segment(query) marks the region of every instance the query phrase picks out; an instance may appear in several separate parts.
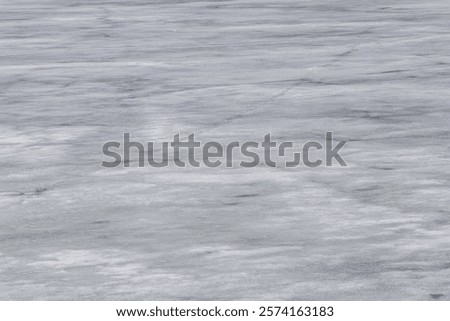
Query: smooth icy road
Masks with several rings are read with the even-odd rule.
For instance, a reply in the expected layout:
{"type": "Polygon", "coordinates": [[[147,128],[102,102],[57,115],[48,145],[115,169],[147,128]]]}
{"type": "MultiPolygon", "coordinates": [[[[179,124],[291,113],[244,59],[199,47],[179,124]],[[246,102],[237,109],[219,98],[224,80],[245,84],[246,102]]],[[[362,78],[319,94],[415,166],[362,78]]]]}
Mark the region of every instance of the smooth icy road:
{"type": "Polygon", "coordinates": [[[370,1],[295,0],[175,1],[111,1],[0,0],[0,299],[153,300],[225,300],[232,299],[335,300],[354,299],[419,300],[450,299],[450,57],[450,2],[446,0],[370,1]],[[350,166],[326,168],[199,168],[137,168],[135,159],[130,168],[101,168],[103,142],[120,139],[125,131],[141,141],[169,139],[176,133],[194,133],[204,141],[259,140],[269,131],[275,139],[302,142],[322,139],[327,130],[348,141],[343,153],[350,166]]]}

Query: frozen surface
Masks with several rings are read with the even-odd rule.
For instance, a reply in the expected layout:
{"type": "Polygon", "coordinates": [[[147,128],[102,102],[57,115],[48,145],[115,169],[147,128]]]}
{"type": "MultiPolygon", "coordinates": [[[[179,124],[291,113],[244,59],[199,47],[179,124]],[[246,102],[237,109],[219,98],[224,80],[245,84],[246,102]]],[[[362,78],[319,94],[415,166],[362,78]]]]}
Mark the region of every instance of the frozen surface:
{"type": "Polygon", "coordinates": [[[450,2],[446,0],[370,1],[295,0],[175,1],[111,1],[0,0],[0,299],[152,300],[265,299],[271,300],[358,299],[417,300],[450,299],[450,56],[450,2]],[[164,140],[179,132],[195,132],[202,140],[215,139],[223,142],[259,138],[270,130],[275,138],[302,142],[322,138],[325,131],[333,131],[338,139],[350,140],[343,153],[350,167],[284,169],[263,167],[250,169],[100,168],[102,143],[121,138],[123,132],[131,132],[133,140],[164,140]]]}

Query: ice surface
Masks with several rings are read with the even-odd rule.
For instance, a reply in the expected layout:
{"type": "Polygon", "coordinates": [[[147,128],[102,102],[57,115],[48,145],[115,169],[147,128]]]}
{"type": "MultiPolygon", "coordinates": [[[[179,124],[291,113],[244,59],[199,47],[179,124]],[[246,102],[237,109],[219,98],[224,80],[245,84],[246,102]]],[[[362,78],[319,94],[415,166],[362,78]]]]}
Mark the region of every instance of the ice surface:
{"type": "Polygon", "coordinates": [[[231,299],[305,300],[382,299],[388,300],[450,298],[450,107],[450,4],[447,0],[349,1],[318,0],[152,1],[0,0],[0,299],[226,300],[231,299]],[[108,140],[120,140],[123,132],[131,132],[133,140],[163,140],[178,132],[194,132],[204,141],[260,140],[269,130],[275,138],[303,142],[322,138],[325,131],[333,131],[337,138],[350,141],[343,150],[348,168],[219,168],[213,169],[101,168],[101,145],[108,140]]]}

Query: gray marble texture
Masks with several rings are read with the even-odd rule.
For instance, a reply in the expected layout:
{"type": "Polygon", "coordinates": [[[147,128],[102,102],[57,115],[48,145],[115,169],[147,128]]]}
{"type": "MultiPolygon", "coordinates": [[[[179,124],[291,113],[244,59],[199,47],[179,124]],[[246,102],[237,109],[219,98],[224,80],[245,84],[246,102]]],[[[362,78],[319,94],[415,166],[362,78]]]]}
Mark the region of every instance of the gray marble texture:
{"type": "Polygon", "coordinates": [[[41,300],[417,300],[450,300],[450,56],[450,2],[446,0],[344,0],[232,0],[228,1],[0,0],[0,299],[41,300]],[[275,138],[303,142],[322,138],[325,131],[333,131],[337,138],[350,141],[343,150],[348,168],[215,168],[101,168],[101,145],[108,140],[120,140],[123,132],[130,132],[135,140],[164,140],[179,132],[194,132],[204,140],[213,139],[223,141],[259,139],[270,130],[275,138]]]}

